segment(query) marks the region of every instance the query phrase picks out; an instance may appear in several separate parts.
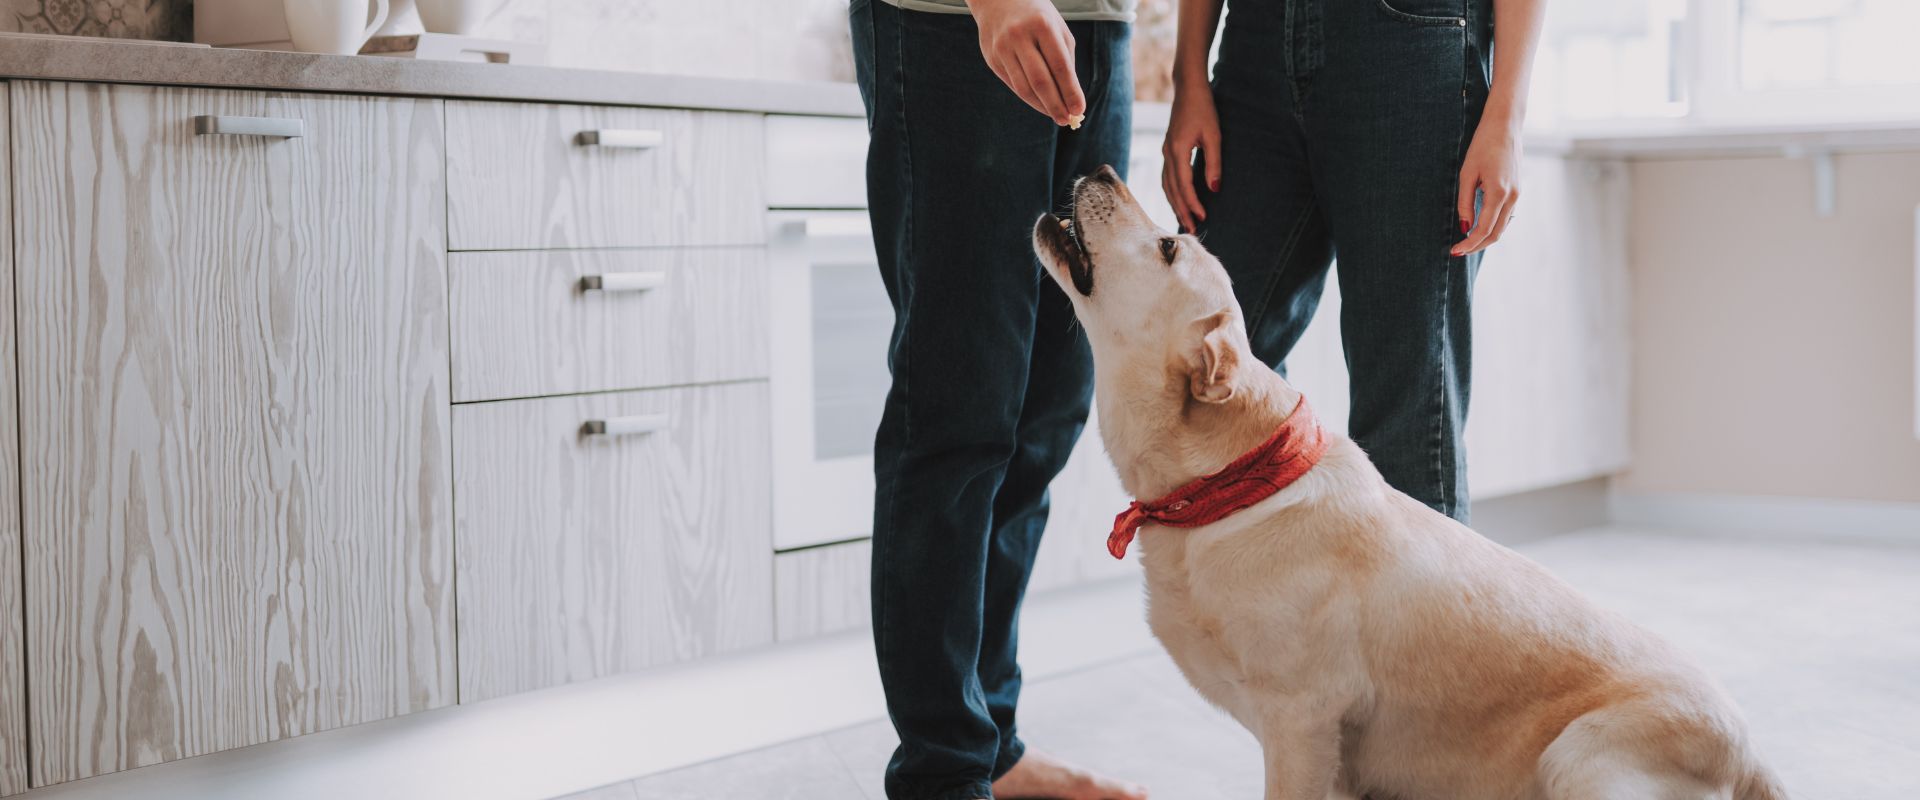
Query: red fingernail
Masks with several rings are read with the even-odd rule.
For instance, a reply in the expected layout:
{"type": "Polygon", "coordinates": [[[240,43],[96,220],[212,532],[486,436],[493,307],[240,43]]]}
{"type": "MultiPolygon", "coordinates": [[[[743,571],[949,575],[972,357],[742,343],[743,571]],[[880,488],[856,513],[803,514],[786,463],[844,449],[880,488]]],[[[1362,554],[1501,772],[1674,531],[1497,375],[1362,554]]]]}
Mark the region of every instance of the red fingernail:
{"type": "Polygon", "coordinates": [[[1210,191],[1217,193],[1220,189],[1221,180],[1218,177],[1211,179],[1209,185],[1210,191]]]}
{"type": "Polygon", "coordinates": [[[1470,232],[1472,226],[1470,221],[1464,218],[1460,220],[1461,233],[1465,234],[1470,232]]]}

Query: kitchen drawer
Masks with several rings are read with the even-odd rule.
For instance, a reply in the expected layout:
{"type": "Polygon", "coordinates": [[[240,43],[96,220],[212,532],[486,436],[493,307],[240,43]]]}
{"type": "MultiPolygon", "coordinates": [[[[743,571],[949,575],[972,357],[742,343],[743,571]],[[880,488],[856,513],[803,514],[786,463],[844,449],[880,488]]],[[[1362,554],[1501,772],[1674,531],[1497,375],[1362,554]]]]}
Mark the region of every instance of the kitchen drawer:
{"type": "Polygon", "coordinates": [[[872,546],[869,538],[779,553],[775,557],[776,637],[781,642],[869,626],[871,617],[870,581],[872,546]]]}
{"type": "Polygon", "coordinates": [[[757,244],[764,240],[763,213],[765,209],[763,116],[753,114],[656,109],[461,101],[446,104],[449,249],[470,250],[757,244]]]}
{"type": "Polygon", "coordinates": [[[862,209],[867,207],[865,168],[869,135],[864,119],[791,116],[769,116],[766,123],[768,189],[767,198],[770,209],[862,209]]]}
{"type": "Polygon", "coordinates": [[[767,643],[773,639],[767,392],[764,382],[742,383],[454,406],[455,550],[460,699],[469,702],[767,643]],[[591,420],[637,427],[622,436],[588,433],[591,420]]]}
{"type": "Polygon", "coordinates": [[[768,365],[768,290],[765,251],[759,248],[700,248],[690,249],[455,253],[450,264],[454,398],[459,402],[767,377],[768,365]]]}

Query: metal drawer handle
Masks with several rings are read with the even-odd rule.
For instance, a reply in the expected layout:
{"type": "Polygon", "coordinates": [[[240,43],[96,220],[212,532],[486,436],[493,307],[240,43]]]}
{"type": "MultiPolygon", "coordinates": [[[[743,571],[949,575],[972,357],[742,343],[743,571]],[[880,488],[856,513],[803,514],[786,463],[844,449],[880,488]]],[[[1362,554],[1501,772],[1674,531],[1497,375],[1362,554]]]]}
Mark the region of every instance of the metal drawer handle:
{"type": "Polygon", "coordinates": [[[602,420],[590,420],[584,423],[583,431],[586,435],[612,437],[652,433],[668,429],[671,425],[667,414],[647,414],[607,418],[602,420]]]}
{"type": "Polygon", "coordinates": [[[304,124],[302,119],[290,118],[203,115],[194,117],[194,131],[196,135],[235,135],[292,138],[302,137],[304,133],[304,124]]]}
{"type": "Polygon", "coordinates": [[[667,276],[664,272],[653,271],[649,272],[618,272],[590,275],[581,278],[580,283],[582,291],[596,291],[608,293],[619,292],[639,292],[655,289],[665,284],[667,276]]]}
{"type": "Polygon", "coordinates": [[[660,146],[664,143],[664,134],[661,130],[638,129],[600,129],[581,131],[576,139],[580,145],[631,149],[648,149],[660,146]]]}

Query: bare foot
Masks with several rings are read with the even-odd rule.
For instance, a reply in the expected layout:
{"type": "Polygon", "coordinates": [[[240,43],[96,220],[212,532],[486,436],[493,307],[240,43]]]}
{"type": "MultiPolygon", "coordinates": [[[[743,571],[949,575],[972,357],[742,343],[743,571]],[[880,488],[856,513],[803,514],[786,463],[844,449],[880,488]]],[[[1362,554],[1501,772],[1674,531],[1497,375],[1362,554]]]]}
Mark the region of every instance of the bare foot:
{"type": "Polygon", "coordinates": [[[1044,753],[1028,750],[1016,765],[992,785],[995,796],[1002,800],[1147,800],[1147,791],[1140,786],[1099,776],[1044,753]]]}

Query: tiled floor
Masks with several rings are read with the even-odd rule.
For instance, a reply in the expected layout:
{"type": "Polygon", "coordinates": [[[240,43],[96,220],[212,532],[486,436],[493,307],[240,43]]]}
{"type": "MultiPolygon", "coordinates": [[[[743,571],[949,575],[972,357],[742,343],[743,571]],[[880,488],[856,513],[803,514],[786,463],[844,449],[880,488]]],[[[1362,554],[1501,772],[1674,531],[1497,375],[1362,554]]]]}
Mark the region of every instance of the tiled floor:
{"type": "MultiPolygon", "coordinates": [[[[1799,800],[1905,800],[1920,796],[1920,535],[1910,544],[1656,534],[1612,528],[1532,542],[1518,548],[1609,606],[1683,645],[1716,674],[1747,711],[1757,741],[1799,800]]],[[[1149,785],[1158,800],[1257,798],[1261,792],[1257,745],[1249,735],[1196,697],[1163,654],[1153,652],[1032,684],[1022,697],[1022,728],[1027,741],[1070,758],[1149,785]]],[[[877,722],[572,796],[566,800],[838,800],[883,800],[879,773],[895,741],[890,726],[877,722]]]]}

